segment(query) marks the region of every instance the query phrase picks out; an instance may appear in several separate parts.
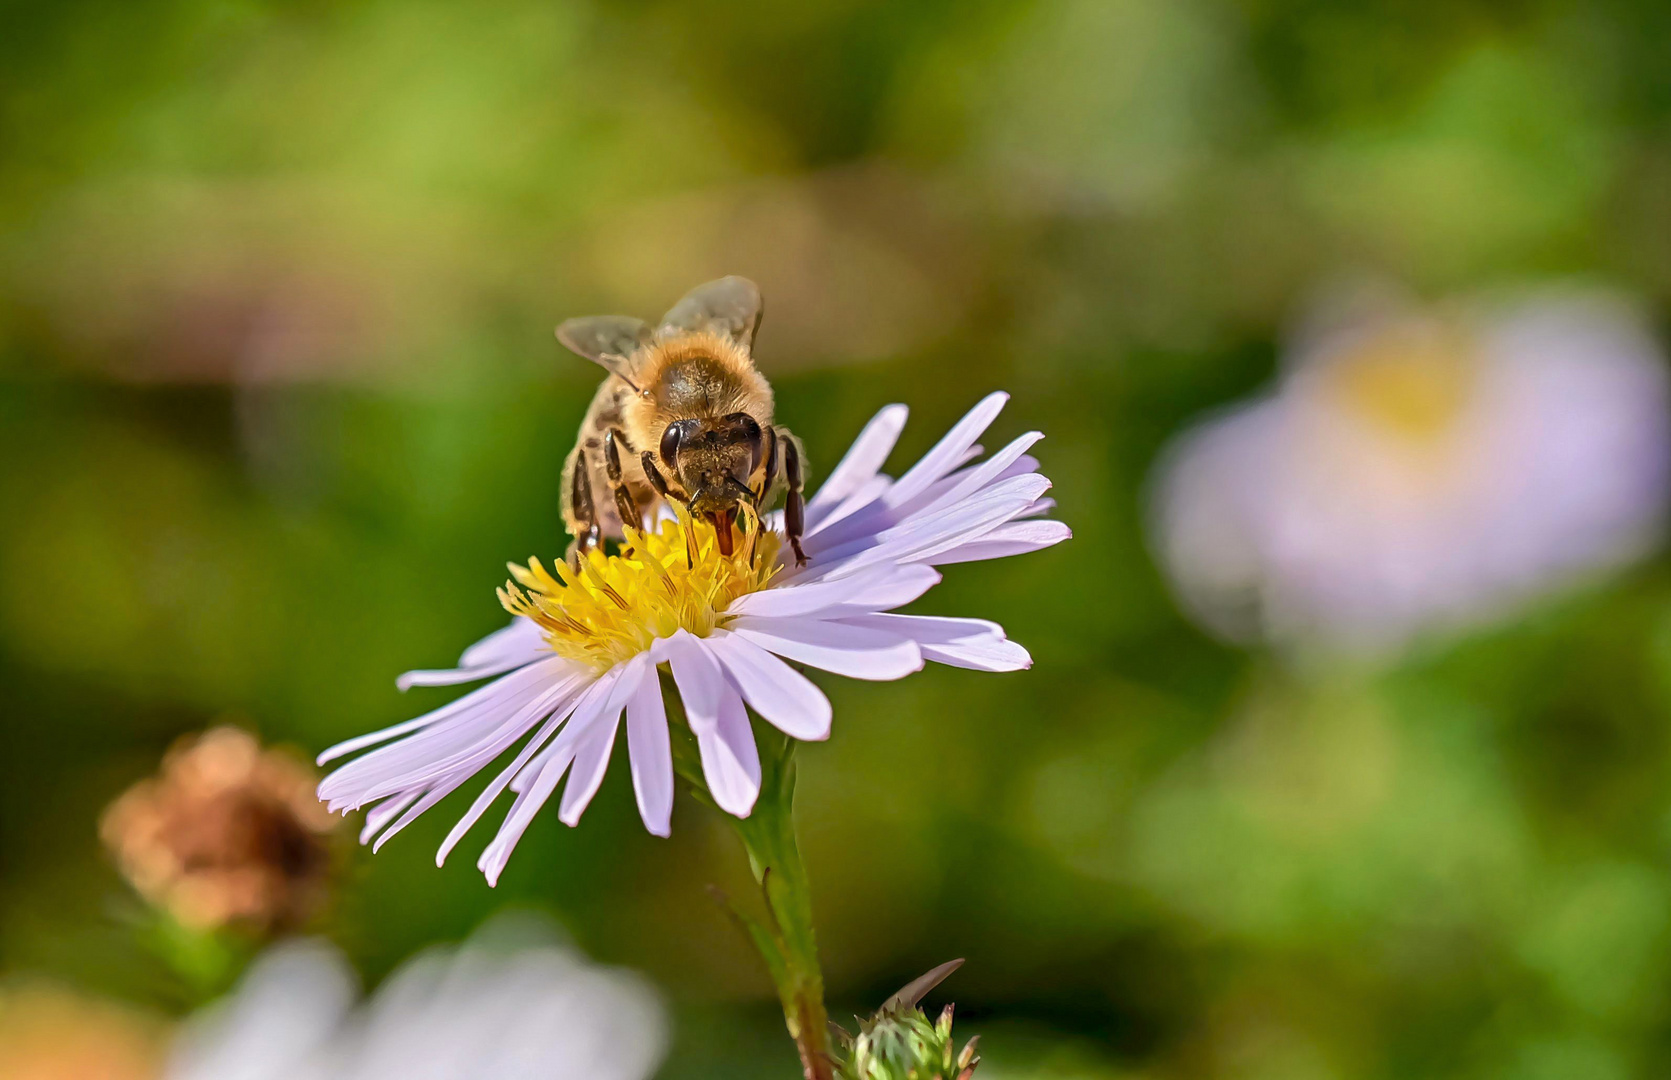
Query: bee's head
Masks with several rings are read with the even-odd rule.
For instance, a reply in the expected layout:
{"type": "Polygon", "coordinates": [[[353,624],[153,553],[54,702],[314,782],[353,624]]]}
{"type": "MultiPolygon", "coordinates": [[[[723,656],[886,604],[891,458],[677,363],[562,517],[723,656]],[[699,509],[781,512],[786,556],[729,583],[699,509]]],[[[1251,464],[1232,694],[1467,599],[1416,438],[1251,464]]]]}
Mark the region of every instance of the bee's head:
{"type": "Polygon", "coordinates": [[[668,424],[661,440],[658,454],[690,497],[691,512],[712,522],[719,534],[722,552],[729,554],[730,524],[735,519],[738,503],[755,498],[748,482],[761,463],[765,441],[760,423],[746,412],[736,412],[717,419],[684,419],[668,424]]]}

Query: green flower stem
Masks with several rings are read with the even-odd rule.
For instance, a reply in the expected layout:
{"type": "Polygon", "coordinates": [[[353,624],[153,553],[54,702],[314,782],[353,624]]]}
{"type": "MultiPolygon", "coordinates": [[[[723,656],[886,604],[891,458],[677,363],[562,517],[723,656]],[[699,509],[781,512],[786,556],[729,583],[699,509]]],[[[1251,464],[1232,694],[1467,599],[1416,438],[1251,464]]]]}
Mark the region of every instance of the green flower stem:
{"type": "Polygon", "coordinates": [[[135,917],[133,925],[139,941],[161,961],[172,975],[179,1004],[188,1009],[199,1008],[230,990],[257,950],[260,941],[229,929],[195,929],[182,924],[164,909],[154,907],[135,917]]]}
{"type": "MultiPolygon", "coordinates": [[[[743,842],[754,878],[761,887],[767,918],[759,920],[732,899],[724,902],[760,952],[777,988],[789,1033],[796,1042],[806,1080],[832,1080],[835,1065],[830,1052],[822,973],[818,962],[809,884],[795,835],[793,801],[796,776],[794,740],[773,733],[761,741],[762,788],[755,807],[746,819],[721,811],[722,817],[743,842]]],[[[674,732],[673,753],[675,768],[701,801],[713,806],[701,766],[699,753],[674,692],[665,693],[674,732]]]]}

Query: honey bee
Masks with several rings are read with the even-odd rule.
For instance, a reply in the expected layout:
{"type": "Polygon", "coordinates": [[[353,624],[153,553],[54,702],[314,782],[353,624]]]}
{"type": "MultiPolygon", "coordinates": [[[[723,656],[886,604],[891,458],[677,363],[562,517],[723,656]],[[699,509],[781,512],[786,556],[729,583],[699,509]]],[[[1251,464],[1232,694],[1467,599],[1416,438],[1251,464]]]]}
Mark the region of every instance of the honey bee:
{"type": "Polygon", "coordinates": [[[571,319],[557,327],[556,336],[565,347],[605,368],[609,373],[594,396],[563,469],[563,518],[572,537],[567,556],[571,564],[607,539],[624,539],[623,523],[641,528],[661,499],[683,504],[694,518],[714,526],[721,555],[733,553],[733,528],[742,502],[761,512],[780,485],[786,492],[784,527],[798,566],[804,563],[803,450],[789,430],[773,423],[773,389],[753,364],[752,348],[763,310],[759,290],[753,282],[733,275],[698,286],[671,308],[655,328],[631,316],[599,316],[571,319]],[[599,500],[595,495],[606,490],[613,497],[599,500]]]}

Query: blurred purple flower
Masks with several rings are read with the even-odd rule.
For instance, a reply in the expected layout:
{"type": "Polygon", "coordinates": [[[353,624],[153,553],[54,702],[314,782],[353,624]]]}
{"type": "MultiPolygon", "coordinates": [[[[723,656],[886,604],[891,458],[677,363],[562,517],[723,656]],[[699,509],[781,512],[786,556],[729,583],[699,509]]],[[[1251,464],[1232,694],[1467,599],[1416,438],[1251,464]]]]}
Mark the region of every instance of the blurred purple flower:
{"type": "Polygon", "coordinates": [[[1482,623],[1543,590],[1639,556],[1656,541],[1665,511],[1671,454],[1666,375],[1658,348],[1636,315],[1617,299],[1591,294],[1548,292],[1438,315],[1400,307],[1353,314],[1299,342],[1275,391],[1202,424],[1176,441],[1159,468],[1153,522],[1160,555],[1187,609],[1214,631],[1235,640],[1318,645],[1365,654],[1387,652],[1422,630],[1482,623]]]}

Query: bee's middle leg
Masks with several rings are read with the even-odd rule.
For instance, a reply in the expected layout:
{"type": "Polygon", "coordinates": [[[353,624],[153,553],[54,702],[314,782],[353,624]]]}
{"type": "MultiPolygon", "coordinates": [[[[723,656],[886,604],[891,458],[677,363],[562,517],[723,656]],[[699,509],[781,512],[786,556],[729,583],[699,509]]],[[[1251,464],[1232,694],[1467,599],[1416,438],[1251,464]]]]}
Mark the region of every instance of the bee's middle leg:
{"type": "Polygon", "coordinates": [[[614,428],[606,431],[604,443],[606,475],[611,484],[617,512],[624,526],[643,529],[643,513],[625,482],[620,457],[620,446],[626,445],[630,454],[631,448],[623,434],[614,428]]]}
{"type": "Polygon", "coordinates": [[[784,472],[788,490],[784,518],[785,532],[794,554],[797,566],[805,566],[807,559],[800,542],[804,534],[804,474],[798,445],[793,438],[786,433],[778,436],[774,428],[774,445],[781,447],[784,472]]]}
{"type": "Polygon", "coordinates": [[[778,477],[782,461],[779,449],[779,440],[776,427],[767,427],[763,434],[764,444],[760,484],[755,499],[756,506],[764,513],[766,502],[778,477]]]}

